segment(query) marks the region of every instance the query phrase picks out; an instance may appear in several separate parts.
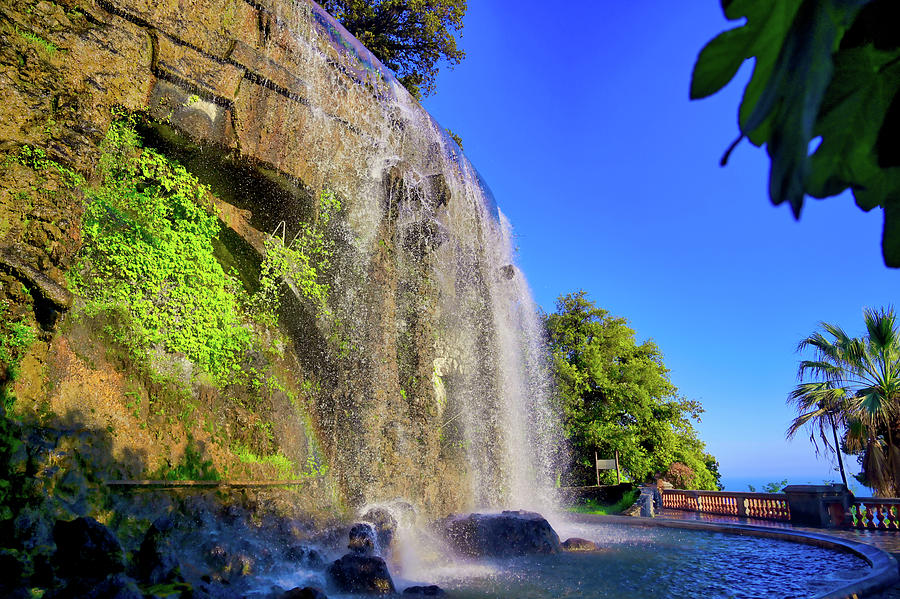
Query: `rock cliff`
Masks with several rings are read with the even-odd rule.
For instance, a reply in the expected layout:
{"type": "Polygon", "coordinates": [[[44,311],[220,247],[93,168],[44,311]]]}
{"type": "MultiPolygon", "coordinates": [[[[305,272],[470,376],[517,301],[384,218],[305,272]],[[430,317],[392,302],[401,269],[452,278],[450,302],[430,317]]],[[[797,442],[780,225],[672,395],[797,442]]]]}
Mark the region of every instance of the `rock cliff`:
{"type": "Polygon", "coordinates": [[[510,485],[503,465],[514,450],[497,441],[514,418],[528,419],[535,430],[547,425],[544,413],[532,406],[517,416],[512,401],[540,394],[540,381],[517,382],[516,350],[506,322],[518,321],[524,283],[516,280],[506,231],[491,197],[460,150],[373,56],[316,5],[306,0],[160,0],[12,0],[0,6],[0,227],[0,296],[10,321],[33,326],[38,334],[13,371],[5,371],[16,417],[55,427],[77,425],[102,431],[119,466],[103,476],[135,478],[184,461],[198,445],[214,468],[259,477],[324,472],[347,506],[402,496],[438,515],[493,501],[510,485]],[[243,367],[267,371],[271,385],[215,382],[166,347],[154,347],[150,368],[139,369],[104,332],[116,323],[78,312],[83,303],[70,278],[82,247],[86,194],[103,183],[104,138],[122,114],[138,114],[143,142],[178,162],[207,187],[223,229],[215,239],[216,256],[252,293],[258,285],[269,239],[291,240],[317,221],[323,189],[340,198],[340,217],[323,233],[337,249],[322,276],[328,291],[326,316],[301,293],[284,288],[277,326],[289,341],[286,349],[244,358],[243,367]],[[260,456],[283,456],[294,465],[293,472],[267,470],[260,456]],[[257,460],[236,459],[236,447],[249,448],[257,460]]]}

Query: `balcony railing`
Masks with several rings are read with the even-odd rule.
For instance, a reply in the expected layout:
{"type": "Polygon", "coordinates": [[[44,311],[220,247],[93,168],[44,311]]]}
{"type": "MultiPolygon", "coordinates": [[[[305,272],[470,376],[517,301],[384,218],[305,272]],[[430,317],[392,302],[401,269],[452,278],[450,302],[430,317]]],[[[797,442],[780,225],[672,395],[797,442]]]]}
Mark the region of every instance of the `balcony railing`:
{"type": "MultiPolygon", "coordinates": [[[[663,508],[706,514],[791,522],[791,512],[787,493],[720,492],[666,489],[661,491],[663,508]]],[[[816,510],[821,515],[811,524],[808,515],[797,515],[795,524],[842,528],[851,528],[867,530],[900,530],[900,499],[861,497],[854,497],[848,494],[834,495],[824,493],[816,495],[814,502],[820,507],[816,510]]],[[[806,496],[808,509],[810,499],[806,496]]],[[[797,501],[796,495],[792,501],[797,501]]]]}
{"type": "Polygon", "coordinates": [[[863,498],[852,499],[848,510],[836,509],[830,505],[830,511],[834,525],[838,526],[868,530],[900,530],[900,499],[878,498],[863,498]]]}
{"type": "Polygon", "coordinates": [[[781,521],[790,521],[790,513],[786,495],[778,493],[751,493],[683,490],[677,489],[667,489],[662,491],[662,504],[663,508],[712,514],[781,521]]]}

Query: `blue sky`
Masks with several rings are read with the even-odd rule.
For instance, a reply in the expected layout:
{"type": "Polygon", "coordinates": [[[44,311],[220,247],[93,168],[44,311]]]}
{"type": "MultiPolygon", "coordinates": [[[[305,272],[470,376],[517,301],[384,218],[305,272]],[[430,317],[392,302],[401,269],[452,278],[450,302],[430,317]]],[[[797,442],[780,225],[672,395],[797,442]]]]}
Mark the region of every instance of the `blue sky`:
{"type": "Polygon", "coordinates": [[[720,156],[737,135],[737,107],[752,64],[746,63],[735,81],[716,96],[693,103],[687,99],[691,71],[697,52],[718,32],[736,24],[725,21],[717,1],[657,2],[574,1],[558,11],[534,0],[473,0],[469,5],[461,44],[469,56],[453,70],[441,70],[436,95],[423,103],[435,118],[462,137],[466,153],[487,181],[517,234],[520,266],[526,274],[539,304],[550,312],[558,295],[584,288],[598,305],[628,320],[640,340],[651,338],[661,347],[674,382],[685,396],[700,400],[707,410],[697,430],[719,461],[727,489],[745,488],[745,479],[817,482],[836,477],[829,459],[816,460],[805,436],[786,443],[783,433],[793,415],[783,401],[796,380],[796,344],[823,320],[840,324],[851,334],[862,333],[862,307],[894,304],[900,290],[900,271],[886,269],[880,256],[881,210],[863,214],[849,196],[808,202],[800,222],[795,222],[786,206],[772,207],[767,195],[768,160],[764,151],[744,143],[734,152],[727,168],[718,167],[720,156]]]}

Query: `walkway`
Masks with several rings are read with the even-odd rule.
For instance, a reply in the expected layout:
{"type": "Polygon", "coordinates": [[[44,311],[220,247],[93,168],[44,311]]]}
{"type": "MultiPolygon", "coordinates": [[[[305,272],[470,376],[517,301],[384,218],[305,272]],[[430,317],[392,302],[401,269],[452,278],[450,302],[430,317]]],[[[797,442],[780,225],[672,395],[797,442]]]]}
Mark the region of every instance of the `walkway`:
{"type": "MultiPolygon", "coordinates": [[[[867,544],[874,546],[891,554],[900,562],[900,531],[881,531],[825,529],[795,526],[789,523],[731,516],[724,516],[668,509],[658,511],[658,518],[739,524],[747,524],[775,528],[795,530],[829,535],[867,544]]],[[[897,585],[878,594],[868,596],[872,599],[900,599],[900,582],[897,585]]]]}

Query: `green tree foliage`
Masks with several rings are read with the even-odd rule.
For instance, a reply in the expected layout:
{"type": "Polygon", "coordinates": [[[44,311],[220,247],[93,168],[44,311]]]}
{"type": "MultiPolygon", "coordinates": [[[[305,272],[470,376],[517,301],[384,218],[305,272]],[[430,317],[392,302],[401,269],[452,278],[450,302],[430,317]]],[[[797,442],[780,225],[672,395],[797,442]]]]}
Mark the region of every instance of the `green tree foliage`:
{"type": "Polygon", "coordinates": [[[893,308],[876,310],[864,310],[865,336],[851,338],[841,327],[827,323],[820,323],[821,331],[817,331],[800,342],[799,350],[811,349],[814,353],[813,359],[800,361],[799,375],[801,382],[788,399],[796,404],[800,412],[788,432],[811,423],[814,433],[827,443],[829,438],[822,428],[824,414],[828,426],[842,429],[843,444],[847,450],[859,454],[863,470],[861,481],[885,496],[900,496],[900,329],[893,308]],[[834,421],[827,416],[834,413],[834,421]]]}
{"type": "Polygon", "coordinates": [[[383,63],[394,71],[402,84],[418,99],[433,93],[439,61],[445,60],[451,65],[458,64],[466,55],[458,47],[454,34],[463,28],[463,18],[467,9],[466,0],[325,0],[320,4],[383,63]]]}
{"type": "Polygon", "coordinates": [[[715,94],[731,80],[745,59],[755,57],[753,76],[746,87],[739,111],[739,138],[721,161],[725,163],[731,150],[744,136],[757,146],[765,145],[771,161],[769,192],[773,204],[788,203],[798,218],[806,195],[821,199],[852,189],[857,205],[865,211],[881,206],[884,212],[883,253],[886,265],[900,268],[900,49],[900,4],[894,0],[722,0],[722,7],[728,20],[747,19],[743,25],[721,33],[703,48],[694,67],[690,93],[693,100],[715,94]],[[819,137],[822,141],[811,155],[810,144],[819,137]]]}
{"type": "MultiPolygon", "coordinates": [[[[621,466],[637,481],[658,473],[666,473],[674,463],[679,463],[691,471],[687,485],[692,488],[719,489],[716,461],[706,451],[690,421],[698,418],[703,411],[698,402],[682,398],[671,381],[658,347],[651,341],[636,343],[633,332],[623,318],[618,318],[597,307],[581,291],[558,298],[556,312],[547,317],[546,322],[559,398],[564,415],[564,427],[572,449],[571,473],[574,484],[594,484],[593,458],[596,450],[602,458],[612,457],[615,451],[619,452],[621,466]]],[[[687,470],[679,467],[682,478],[687,470]]]]}
{"type": "MultiPolygon", "coordinates": [[[[783,480],[769,482],[764,484],[759,492],[766,493],[781,493],[782,489],[788,484],[788,479],[781,479],[783,480]]],[[[747,484],[749,492],[758,492],[755,486],[751,484],[747,484]]]]}

